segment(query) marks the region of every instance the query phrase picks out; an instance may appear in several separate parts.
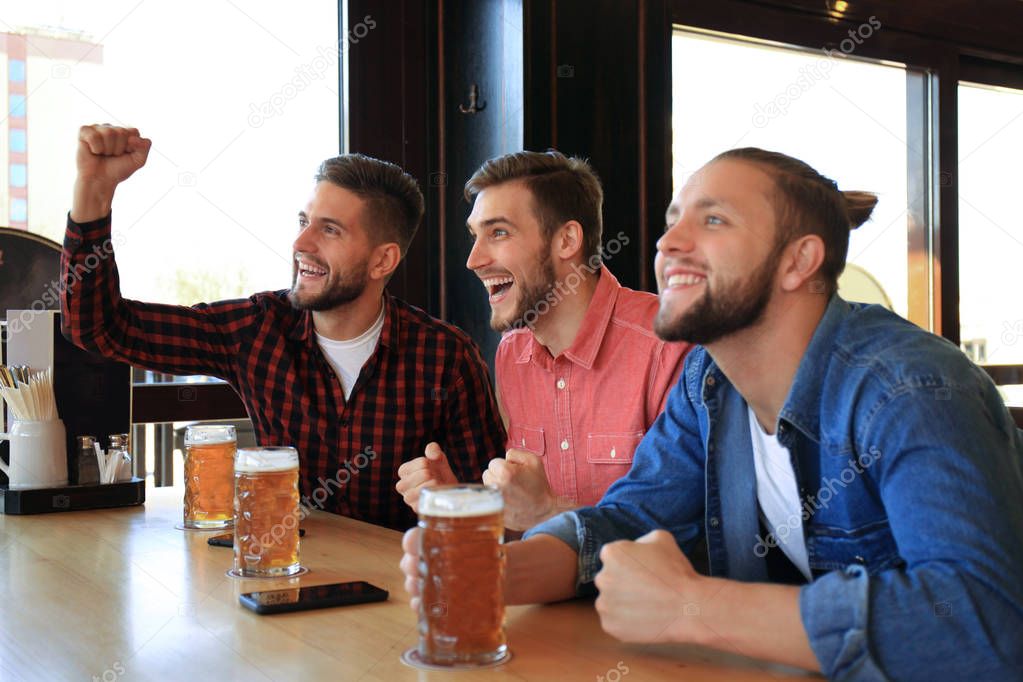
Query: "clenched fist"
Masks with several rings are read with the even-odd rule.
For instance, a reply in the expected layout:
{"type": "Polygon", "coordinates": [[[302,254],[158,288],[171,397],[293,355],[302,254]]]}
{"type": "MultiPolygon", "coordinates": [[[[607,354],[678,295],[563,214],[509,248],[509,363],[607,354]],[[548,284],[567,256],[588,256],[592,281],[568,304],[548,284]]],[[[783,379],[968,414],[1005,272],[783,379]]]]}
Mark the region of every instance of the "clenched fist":
{"type": "Polygon", "coordinates": [[[484,484],[493,485],[501,490],[504,500],[504,522],[506,528],[516,531],[525,531],[569,507],[569,505],[560,504],[553,492],[546,476],[542,460],[536,455],[525,450],[509,449],[504,458],[496,458],[491,461],[482,478],[484,484]]]}
{"type": "Polygon", "coordinates": [[[137,129],[110,126],[105,124],[80,127],[77,154],[77,165],[78,175],[75,187],[71,218],[77,222],[85,222],[97,219],[109,214],[114,192],[117,186],[145,164],[152,144],[151,140],[142,137],[137,129]]]}
{"type": "Polygon", "coordinates": [[[450,467],[445,454],[437,443],[431,442],[427,446],[423,457],[416,458],[402,464],[398,470],[399,481],[396,485],[396,489],[402,496],[406,504],[417,512],[419,494],[423,488],[459,483],[450,467]]]}

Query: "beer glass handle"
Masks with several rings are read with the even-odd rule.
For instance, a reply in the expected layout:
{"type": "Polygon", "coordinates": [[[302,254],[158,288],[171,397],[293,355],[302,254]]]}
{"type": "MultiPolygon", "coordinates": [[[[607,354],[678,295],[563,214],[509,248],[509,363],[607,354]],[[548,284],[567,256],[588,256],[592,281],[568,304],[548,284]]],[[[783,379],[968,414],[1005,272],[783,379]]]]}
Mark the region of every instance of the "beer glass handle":
{"type": "MultiPolygon", "coordinates": [[[[10,472],[7,465],[0,458],[0,468],[6,476],[10,477],[10,472]]],[[[0,433],[0,440],[5,440],[10,441],[10,433],[0,433]]]]}

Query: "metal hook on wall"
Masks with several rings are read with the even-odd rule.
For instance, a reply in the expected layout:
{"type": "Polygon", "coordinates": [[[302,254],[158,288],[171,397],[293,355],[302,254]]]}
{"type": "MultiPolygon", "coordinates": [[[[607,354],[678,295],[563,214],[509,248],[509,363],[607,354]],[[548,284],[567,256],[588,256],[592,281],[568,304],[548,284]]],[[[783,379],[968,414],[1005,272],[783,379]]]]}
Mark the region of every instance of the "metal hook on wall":
{"type": "Polygon", "coordinates": [[[464,114],[475,114],[485,109],[486,107],[486,102],[479,101],[479,89],[477,84],[472,84],[469,91],[469,102],[467,107],[465,104],[459,105],[459,111],[464,114]]]}

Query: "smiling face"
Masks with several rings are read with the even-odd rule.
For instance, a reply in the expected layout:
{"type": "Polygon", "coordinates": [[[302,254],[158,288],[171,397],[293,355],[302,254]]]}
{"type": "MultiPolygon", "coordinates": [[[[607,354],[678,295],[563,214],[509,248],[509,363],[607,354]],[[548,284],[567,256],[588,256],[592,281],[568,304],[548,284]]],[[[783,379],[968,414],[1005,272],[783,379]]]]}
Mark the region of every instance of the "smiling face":
{"type": "Polygon", "coordinates": [[[330,310],[359,298],[365,290],[368,282],[368,265],[374,246],[369,238],[363,222],[366,211],[365,201],[353,192],[328,182],[319,182],[304,210],[299,213],[299,232],[293,246],[293,286],[287,297],[296,309],[319,311],[330,310]]]}
{"type": "Polygon", "coordinates": [[[660,305],[654,326],[656,333],[664,340],[690,342],[705,345],[758,323],[773,293],[782,245],[777,244],[775,211],[772,202],[773,182],[767,174],[752,163],[730,160],[722,160],[704,166],[678,193],[667,210],[665,234],[658,240],[655,267],[660,295],[660,305]]]}
{"type": "Polygon", "coordinates": [[[474,242],[466,264],[481,280],[487,291],[492,312],[491,327],[498,331],[504,331],[523,322],[527,313],[554,288],[556,281],[550,241],[544,236],[544,230],[535,213],[532,194],[522,182],[514,181],[488,187],[477,194],[467,225],[474,242]]]}

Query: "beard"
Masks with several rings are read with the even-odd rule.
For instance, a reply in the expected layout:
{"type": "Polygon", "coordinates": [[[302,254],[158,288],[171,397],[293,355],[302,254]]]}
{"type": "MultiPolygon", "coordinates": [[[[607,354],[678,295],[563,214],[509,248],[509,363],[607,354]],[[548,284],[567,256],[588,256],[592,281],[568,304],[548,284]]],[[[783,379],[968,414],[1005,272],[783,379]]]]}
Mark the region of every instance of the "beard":
{"type": "Polygon", "coordinates": [[[301,294],[298,290],[298,268],[297,264],[293,266],[293,286],[288,295],[289,302],[296,310],[323,311],[330,310],[349,303],[362,295],[368,283],[368,269],[367,264],[363,263],[350,273],[331,278],[321,292],[317,294],[301,294]]]}
{"type": "Polygon", "coordinates": [[[774,276],[778,263],[779,253],[775,248],[745,282],[735,282],[724,286],[719,293],[712,293],[709,277],[706,281],[704,295],[685,312],[673,319],[670,312],[661,306],[654,321],[654,331],[660,339],[670,342],[685,341],[693,344],[706,345],[739,331],[755,325],[762,317],[771,297],[774,276]]]}
{"type": "Polygon", "coordinates": [[[515,285],[521,290],[518,299],[518,306],[512,314],[503,318],[498,318],[496,312],[492,312],[491,327],[494,331],[502,332],[526,326],[532,328],[539,317],[549,311],[556,303],[552,304],[546,300],[548,295],[556,286],[556,277],[552,258],[549,253],[549,243],[541,253],[546,253],[546,257],[538,259],[538,276],[530,281],[516,281],[515,285]],[[541,313],[540,302],[544,302],[545,310],[541,313]]]}

